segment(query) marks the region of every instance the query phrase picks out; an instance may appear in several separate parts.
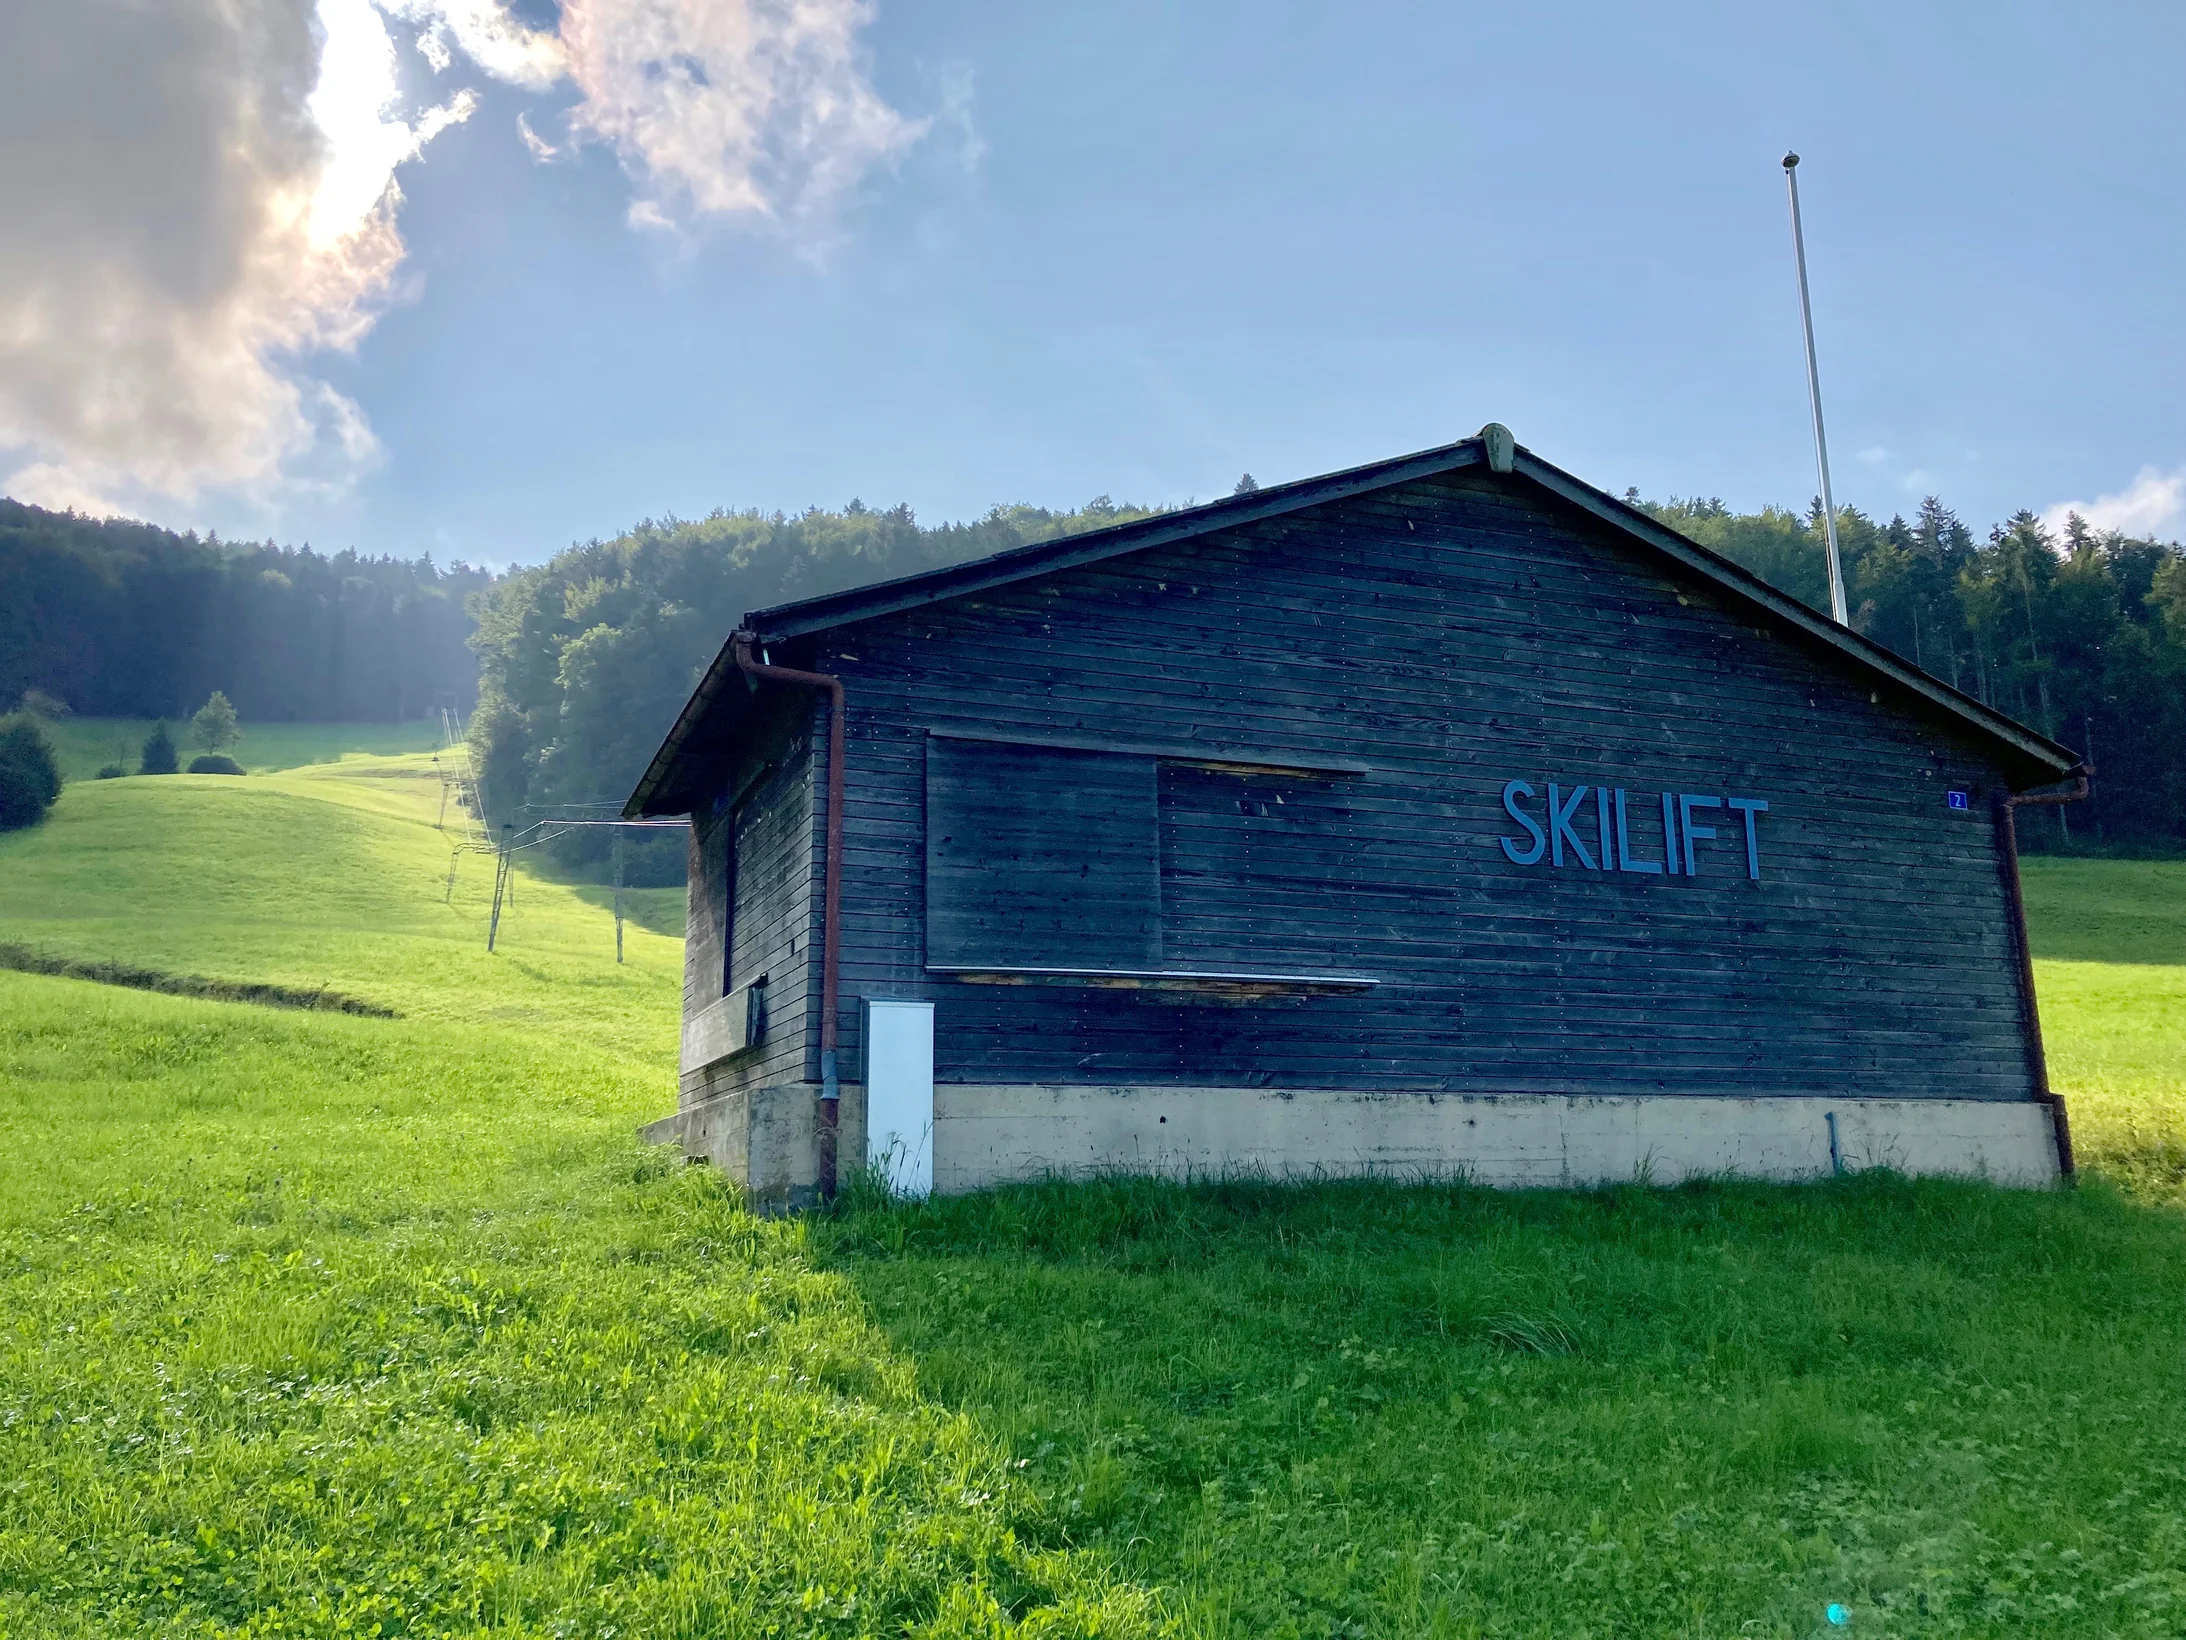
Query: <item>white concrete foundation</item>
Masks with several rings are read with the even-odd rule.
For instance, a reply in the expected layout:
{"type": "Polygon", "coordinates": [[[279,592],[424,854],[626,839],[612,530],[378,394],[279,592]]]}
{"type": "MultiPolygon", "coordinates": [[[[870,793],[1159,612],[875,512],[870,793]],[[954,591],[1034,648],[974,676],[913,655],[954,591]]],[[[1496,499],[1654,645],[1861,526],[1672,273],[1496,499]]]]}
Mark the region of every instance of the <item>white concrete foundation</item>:
{"type": "MultiPolygon", "coordinates": [[[[1032,1179],[1135,1172],[1182,1178],[1218,1176],[1452,1178],[1498,1187],[1574,1187],[1637,1181],[1666,1185],[1699,1175],[1799,1181],[1882,1166],[1907,1175],[1957,1175],[2018,1187],[2048,1187],[2060,1174],[2052,1114],[2044,1104],[1862,1098],[1471,1096],[1250,1089],[936,1084],[933,1091],[932,1185],[945,1195],[1032,1179]]],[[[713,1162],[768,1208],[806,1206],[817,1197],[818,1111],[814,1085],[798,1083],[733,1092],[700,1102],[643,1129],[641,1136],[713,1162]]],[[[837,1151],[847,1167],[866,1155],[866,1089],[843,1083],[837,1151]]]]}
{"type": "Polygon", "coordinates": [[[1908,1175],[1961,1175],[2022,1187],[2049,1186],[2060,1174],[2051,1110],[2037,1103],[1798,1097],[1660,1097],[1474,1096],[1248,1089],[942,1084],[935,1088],[934,1185],[945,1194],[1012,1181],[1121,1171],[1181,1177],[1248,1173],[1272,1176],[1462,1177],[1498,1187],[1566,1187],[1641,1180],[1661,1185],[1704,1174],[1790,1181],[1883,1166],[1908,1175]]]}

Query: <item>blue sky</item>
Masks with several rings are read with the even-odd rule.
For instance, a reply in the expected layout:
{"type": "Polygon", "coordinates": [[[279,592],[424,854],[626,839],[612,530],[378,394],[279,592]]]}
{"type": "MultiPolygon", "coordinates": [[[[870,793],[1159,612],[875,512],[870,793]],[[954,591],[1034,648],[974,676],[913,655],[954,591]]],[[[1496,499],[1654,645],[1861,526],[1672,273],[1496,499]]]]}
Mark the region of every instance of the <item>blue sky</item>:
{"type": "MultiPolygon", "coordinates": [[[[162,477],[132,510],[230,533],[505,564],[665,513],[908,501],[926,521],[977,514],[993,502],[1185,501],[1439,443],[1500,419],[1545,457],[1604,487],[1802,505],[1815,489],[1780,154],[1798,148],[1838,498],[1882,515],[1938,493],[1980,529],[2013,510],[2080,502],[2128,528],[2186,531],[2185,124],[2177,110],[2186,10],[2174,4],[1758,7],[885,4],[854,32],[852,71],[903,126],[810,209],[706,210],[658,184],[662,153],[571,132],[572,84],[512,84],[458,58],[438,75],[410,45],[410,11],[383,0],[414,106],[469,88],[477,105],[396,170],[402,254],[351,342],[282,353],[270,368],[351,401],[373,448],[288,451],[278,481],[162,477]],[[632,223],[633,204],[656,196],[658,222],[632,223]]],[[[55,463],[67,449],[18,434],[15,447],[55,463]]]]}

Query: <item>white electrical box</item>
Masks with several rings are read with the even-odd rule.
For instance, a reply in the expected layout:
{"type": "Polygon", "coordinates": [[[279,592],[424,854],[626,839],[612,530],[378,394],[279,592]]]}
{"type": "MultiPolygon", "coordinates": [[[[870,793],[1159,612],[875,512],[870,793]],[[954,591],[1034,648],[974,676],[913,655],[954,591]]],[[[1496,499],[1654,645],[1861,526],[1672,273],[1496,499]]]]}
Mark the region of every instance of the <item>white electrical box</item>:
{"type": "Polygon", "coordinates": [[[867,1122],[867,1163],[898,1195],[923,1198],[933,1189],[933,1003],[923,1001],[865,998],[862,1005],[862,1033],[867,1122]]]}

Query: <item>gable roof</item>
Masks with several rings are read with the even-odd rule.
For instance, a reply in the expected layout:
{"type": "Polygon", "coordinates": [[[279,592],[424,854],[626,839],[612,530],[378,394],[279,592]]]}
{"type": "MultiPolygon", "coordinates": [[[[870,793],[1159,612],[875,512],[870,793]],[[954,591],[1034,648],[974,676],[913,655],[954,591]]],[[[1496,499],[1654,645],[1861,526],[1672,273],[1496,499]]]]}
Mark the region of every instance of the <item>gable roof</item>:
{"type": "MultiPolygon", "coordinates": [[[[960,564],[750,612],[739,629],[761,645],[822,633],[848,624],[941,602],[1427,478],[1475,467],[1513,474],[1579,508],[1759,612],[1837,651],[1856,667],[1907,690],[1987,743],[2003,763],[2026,774],[2025,786],[2064,779],[2082,766],[2080,755],[1945,683],[1617,498],[1563,471],[1511,442],[1507,431],[1491,425],[1480,437],[1077,535],[1023,546],[960,564]]],[[[731,638],[718,653],[624,807],[626,816],[683,812],[697,789],[689,759],[738,675],[731,638]]]]}

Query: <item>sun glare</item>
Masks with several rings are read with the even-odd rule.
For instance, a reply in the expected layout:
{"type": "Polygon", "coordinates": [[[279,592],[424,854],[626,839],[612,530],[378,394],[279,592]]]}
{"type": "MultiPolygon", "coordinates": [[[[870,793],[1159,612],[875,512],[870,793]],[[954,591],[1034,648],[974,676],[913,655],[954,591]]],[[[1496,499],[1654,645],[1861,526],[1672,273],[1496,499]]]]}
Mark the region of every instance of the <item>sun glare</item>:
{"type": "Polygon", "coordinates": [[[306,108],[325,141],[326,157],[311,206],[309,233],[313,250],[326,250],[356,233],[386,196],[397,165],[417,153],[420,135],[394,114],[399,95],[394,43],[380,13],[370,0],[318,0],[317,15],[324,39],[318,80],[306,108]]]}

